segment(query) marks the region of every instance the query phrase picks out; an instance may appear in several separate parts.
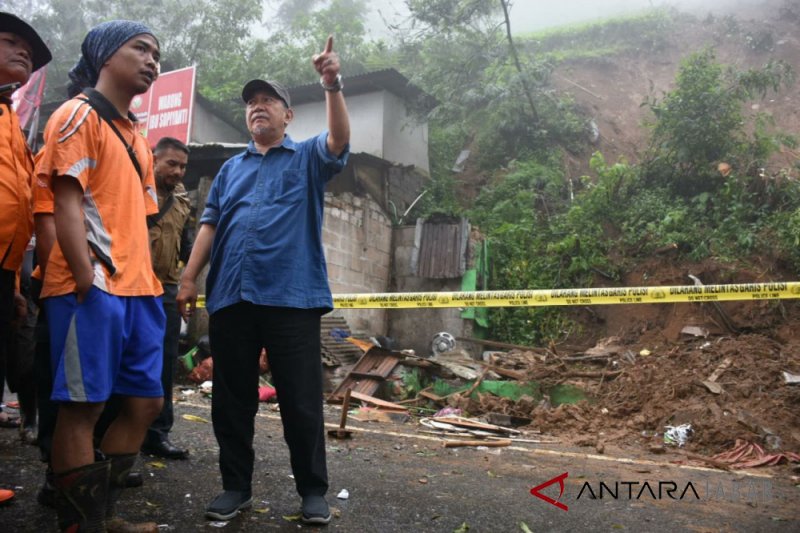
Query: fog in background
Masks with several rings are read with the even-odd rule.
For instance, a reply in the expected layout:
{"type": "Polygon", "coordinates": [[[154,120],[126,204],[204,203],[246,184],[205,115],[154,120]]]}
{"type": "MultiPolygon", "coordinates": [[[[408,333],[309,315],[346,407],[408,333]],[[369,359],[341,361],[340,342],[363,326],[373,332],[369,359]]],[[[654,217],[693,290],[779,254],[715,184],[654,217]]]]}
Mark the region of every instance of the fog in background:
{"type": "MultiPolygon", "coordinates": [[[[671,6],[700,15],[704,15],[710,12],[719,13],[735,12],[753,5],[764,4],[770,0],[563,0],[557,3],[550,0],[517,0],[512,2],[511,21],[514,33],[523,33],[558,26],[607,18],[624,14],[632,14],[652,7],[671,6]]],[[[404,19],[407,14],[404,2],[396,0],[370,0],[369,5],[373,8],[368,25],[374,37],[381,37],[388,34],[384,20],[393,22],[404,19]]]]}

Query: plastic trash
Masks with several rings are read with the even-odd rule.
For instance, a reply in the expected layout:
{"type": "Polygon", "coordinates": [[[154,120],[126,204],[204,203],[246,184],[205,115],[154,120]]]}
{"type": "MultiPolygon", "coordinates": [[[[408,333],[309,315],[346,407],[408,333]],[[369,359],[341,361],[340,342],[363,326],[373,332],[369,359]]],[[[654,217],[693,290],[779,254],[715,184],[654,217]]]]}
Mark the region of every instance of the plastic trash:
{"type": "Polygon", "coordinates": [[[337,498],[341,500],[348,500],[349,498],[349,492],[347,489],[343,489],[337,494],[337,498]]]}
{"type": "Polygon", "coordinates": [[[683,424],[678,426],[665,426],[666,431],[665,431],[663,439],[665,444],[670,445],[676,445],[680,447],[684,446],[691,437],[694,432],[690,424],[683,424]]]}
{"type": "Polygon", "coordinates": [[[438,417],[455,416],[461,416],[462,412],[459,408],[448,407],[444,407],[438,411],[434,414],[434,418],[438,417]]]}

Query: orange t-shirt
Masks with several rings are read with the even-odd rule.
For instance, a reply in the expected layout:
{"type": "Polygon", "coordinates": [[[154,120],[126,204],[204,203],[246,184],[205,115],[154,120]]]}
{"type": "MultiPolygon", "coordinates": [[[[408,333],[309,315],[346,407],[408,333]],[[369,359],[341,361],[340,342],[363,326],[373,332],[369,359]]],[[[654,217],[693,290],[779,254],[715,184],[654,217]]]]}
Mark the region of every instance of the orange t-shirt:
{"type": "MultiPolygon", "coordinates": [[[[157,296],[164,291],[152,270],[146,216],[158,212],[152,156],[148,143],[130,118],[116,117],[114,124],[133,148],[144,175],[143,179],[138,175],[122,142],[103,119],[84,101],[73,99],[63,104],[48,120],[44,133],[45,145],[37,158],[36,187],[51,190],[53,179],[76,179],[84,192],[82,210],[88,241],[92,246],[90,253],[95,275],[93,285],[108,293],[120,296],[157,296]],[[99,259],[98,252],[114,266],[114,273],[99,259]]],[[[41,297],[57,296],[74,292],[76,285],[71,271],[57,241],[50,253],[41,297]]],[[[34,209],[36,213],[54,212],[52,194],[37,190],[34,209]]]]}
{"type": "Polygon", "coordinates": [[[22,133],[17,115],[6,102],[0,102],[0,268],[13,271],[18,270],[22,262],[24,252],[33,232],[33,222],[31,210],[31,181],[34,169],[33,159],[22,133]]]}

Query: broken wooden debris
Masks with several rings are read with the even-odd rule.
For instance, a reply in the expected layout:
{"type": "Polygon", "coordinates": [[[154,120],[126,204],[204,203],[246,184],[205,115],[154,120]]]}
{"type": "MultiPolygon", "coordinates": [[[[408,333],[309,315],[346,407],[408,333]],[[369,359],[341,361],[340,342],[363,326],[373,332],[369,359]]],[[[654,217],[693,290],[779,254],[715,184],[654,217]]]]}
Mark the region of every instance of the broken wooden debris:
{"type": "Polygon", "coordinates": [[[477,447],[481,446],[490,447],[506,447],[511,445],[512,441],[508,439],[501,440],[447,440],[442,443],[445,448],[464,447],[477,447]]]}
{"type": "Polygon", "coordinates": [[[790,373],[786,371],[783,371],[782,373],[785,383],[790,384],[800,384],[800,375],[790,373]]]}
{"type": "Polygon", "coordinates": [[[719,395],[725,390],[716,382],[719,378],[732,363],[731,358],[725,358],[717,367],[707,379],[700,383],[707,388],[711,393],[719,395]]]}
{"type": "Polygon", "coordinates": [[[376,346],[373,346],[366,351],[339,385],[331,394],[327,400],[331,403],[338,403],[342,401],[345,390],[350,389],[355,393],[371,396],[375,393],[380,385],[392,372],[400,360],[405,357],[402,353],[390,351],[376,346]]]}
{"type": "Polygon", "coordinates": [[[491,424],[507,427],[511,427],[526,426],[532,424],[533,420],[530,418],[510,415],[502,413],[487,413],[486,415],[487,421],[491,424]]]}
{"type": "Polygon", "coordinates": [[[382,409],[393,411],[400,411],[404,412],[408,410],[403,406],[364,394],[363,394],[354,390],[351,393],[351,397],[365,403],[373,405],[382,409]]]}
{"type": "Polygon", "coordinates": [[[700,382],[704,386],[705,386],[707,390],[713,394],[720,395],[723,391],[722,385],[711,381],[705,380],[700,382]]]}
{"type": "Polygon", "coordinates": [[[726,357],[716,368],[712,373],[707,379],[707,381],[716,382],[723,373],[730,367],[732,363],[732,359],[726,357]]]}
{"type": "Polygon", "coordinates": [[[444,399],[458,395],[468,399],[473,392],[480,384],[488,372],[490,367],[487,366],[479,376],[477,377],[469,388],[463,391],[456,391],[444,397],[444,399]]]}
{"type": "Polygon", "coordinates": [[[476,361],[477,364],[485,366],[488,370],[497,374],[501,376],[510,378],[516,380],[522,380],[526,379],[525,373],[514,370],[507,369],[492,363],[487,363],[479,361],[476,361]]]}
{"type": "Polygon", "coordinates": [[[695,326],[686,326],[681,329],[681,334],[697,337],[701,337],[706,338],[708,337],[710,333],[708,329],[703,327],[695,326]]]}
{"type": "Polygon", "coordinates": [[[492,348],[497,348],[513,350],[513,349],[531,352],[540,352],[544,349],[534,347],[502,342],[489,340],[466,337],[456,337],[456,340],[480,345],[492,348]]]}
{"type": "Polygon", "coordinates": [[[436,417],[424,418],[419,421],[420,424],[426,427],[463,433],[469,432],[475,435],[483,435],[481,436],[496,435],[508,436],[515,435],[521,435],[521,431],[511,428],[490,424],[467,418],[454,416],[446,416],[442,417],[436,417]]]}
{"type": "MultiPolygon", "coordinates": [[[[596,357],[608,357],[619,354],[623,351],[622,342],[620,338],[615,336],[610,337],[599,340],[595,346],[586,350],[583,356],[596,357]]],[[[561,359],[567,360],[565,357],[561,359]]]]}
{"type": "Polygon", "coordinates": [[[352,431],[346,429],[346,425],[349,406],[350,406],[351,390],[347,389],[344,394],[339,428],[327,431],[329,436],[339,439],[348,439],[352,437],[352,431]]]}
{"type": "Polygon", "coordinates": [[[460,378],[471,381],[477,378],[478,374],[477,370],[471,367],[476,365],[474,360],[468,359],[460,354],[456,354],[452,357],[445,353],[436,356],[429,359],[429,361],[440,366],[440,367],[445,368],[460,378]]]}

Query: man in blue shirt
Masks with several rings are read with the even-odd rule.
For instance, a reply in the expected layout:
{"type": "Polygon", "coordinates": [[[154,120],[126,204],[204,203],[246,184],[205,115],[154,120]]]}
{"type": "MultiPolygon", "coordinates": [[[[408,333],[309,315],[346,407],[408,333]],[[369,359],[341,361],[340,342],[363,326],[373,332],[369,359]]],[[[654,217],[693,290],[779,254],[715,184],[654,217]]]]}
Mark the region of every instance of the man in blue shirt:
{"type": "Polygon", "coordinates": [[[246,151],[226,161],[212,184],[192,253],[182,276],[177,301],[184,318],[192,315],[197,296],[196,277],[210,259],[206,287],[210,342],[214,360],[213,428],[220,447],[219,461],[224,491],[207,506],[206,517],[226,521],[252,504],[254,418],[258,408],[259,352],[266,347],[297,490],[302,498],[302,520],[308,524],[327,524],[331,515],[324,496],[328,488],[322,404],[322,374],[320,354],[320,316],[333,308],[321,238],[325,184],[343,169],[349,152],[350,126],[342,90],[339,61],[329,37],[324,51],[312,59],[325,92],[328,132],[298,143],[284,133],[293,116],[289,92],[274,81],[252,80],[243,87],[242,97],[246,104],[246,122],[252,138],[246,151]]]}

